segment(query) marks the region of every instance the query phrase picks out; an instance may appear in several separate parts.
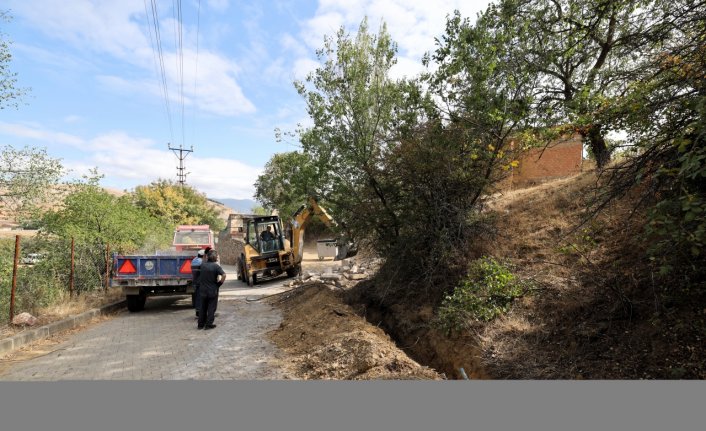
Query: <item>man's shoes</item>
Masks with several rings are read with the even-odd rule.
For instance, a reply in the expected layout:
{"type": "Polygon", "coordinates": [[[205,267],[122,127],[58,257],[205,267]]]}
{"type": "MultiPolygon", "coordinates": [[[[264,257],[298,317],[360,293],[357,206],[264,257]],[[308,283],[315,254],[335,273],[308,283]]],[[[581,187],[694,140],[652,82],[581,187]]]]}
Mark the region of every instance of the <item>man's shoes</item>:
{"type": "Polygon", "coordinates": [[[213,325],[206,325],[204,329],[207,330],[215,328],[218,325],[214,324],[211,324],[213,325]]]}
{"type": "Polygon", "coordinates": [[[204,329],[204,326],[197,326],[197,329],[201,330],[204,329]]]}

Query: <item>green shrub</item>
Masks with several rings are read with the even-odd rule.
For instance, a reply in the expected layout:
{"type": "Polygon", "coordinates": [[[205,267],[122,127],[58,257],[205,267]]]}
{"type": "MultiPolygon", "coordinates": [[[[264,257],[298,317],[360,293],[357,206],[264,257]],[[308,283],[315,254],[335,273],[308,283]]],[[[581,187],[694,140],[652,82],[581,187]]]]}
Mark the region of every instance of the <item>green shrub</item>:
{"type": "Polygon", "coordinates": [[[523,296],[527,289],[527,283],[521,280],[513,274],[507,264],[498,261],[490,257],[485,257],[472,262],[468,274],[454,290],[451,294],[446,296],[438,310],[438,323],[441,328],[447,331],[463,329],[470,321],[489,321],[508,311],[513,301],[517,298],[523,296]]]}

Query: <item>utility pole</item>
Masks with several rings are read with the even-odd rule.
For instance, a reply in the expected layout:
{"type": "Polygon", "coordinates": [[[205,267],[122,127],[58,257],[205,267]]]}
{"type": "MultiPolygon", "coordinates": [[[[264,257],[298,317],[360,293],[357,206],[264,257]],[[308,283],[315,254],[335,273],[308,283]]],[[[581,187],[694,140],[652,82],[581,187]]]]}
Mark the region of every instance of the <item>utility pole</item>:
{"type": "Polygon", "coordinates": [[[173,151],[179,160],[179,165],[177,168],[177,173],[178,181],[181,186],[185,185],[186,181],[186,176],[191,172],[184,172],[185,169],[184,164],[184,159],[187,157],[189,153],[193,152],[193,146],[189,149],[184,149],[180,143],[179,148],[173,148],[168,142],[168,149],[173,151]]]}

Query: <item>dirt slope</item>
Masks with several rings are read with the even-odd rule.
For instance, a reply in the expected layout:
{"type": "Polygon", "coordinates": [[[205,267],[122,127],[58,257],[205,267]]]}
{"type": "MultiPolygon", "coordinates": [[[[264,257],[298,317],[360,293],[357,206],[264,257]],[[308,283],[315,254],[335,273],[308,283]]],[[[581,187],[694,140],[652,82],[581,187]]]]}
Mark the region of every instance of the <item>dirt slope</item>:
{"type": "MultiPolygon", "coordinates": [[[[428,365],[449,378],[460,378],[460,367],[472,378],[511,379],[706,379],[706,299],[701,291],[684,292],[676,279],[669,281],[661,280],[645,257],[644,244],[639,241],[643,234],[644,216],[639,212],[633,213],[634,203],[630,197],[609,207],[593,221],[582,224],[587,206],[593,197],[597,179],[593,173],[580,175],[497,196],[491,206],[497,215],[498,235],[490,244],[482,244],[485,251],[510,263],[518,276],[533,283],[533,289],[515,303],[508,314],[489,323],[474,322],[466,332],[449,336],[434,329],[435,311],[431,305],[397,304],[388,308],[376,308],[354,291],[365,291],[366,287],[347,291],[345,299],[321,287],[308,289],[282,301],[280,305],[285,311],[285,321],[272,336],[279,345],[296,356],[295,371],[303,378],[414,378],[431,376],[400,352],[399,347],[420,363],[428,365]],[[385,328],[397,343],[392,342],[379,328],[385,328]]],[[[374,286],[374,279],[364,283],[374,286]]]]}

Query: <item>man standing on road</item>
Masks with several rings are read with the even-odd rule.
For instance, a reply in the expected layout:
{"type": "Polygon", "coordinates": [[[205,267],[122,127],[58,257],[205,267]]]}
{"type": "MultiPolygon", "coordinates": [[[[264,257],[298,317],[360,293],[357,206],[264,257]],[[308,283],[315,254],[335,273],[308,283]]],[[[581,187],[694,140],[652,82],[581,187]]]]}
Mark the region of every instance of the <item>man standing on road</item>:
{"type": "Polygon", "coordinates": [[[194,288],[193,299],[192,303],[193,303],[195,310],[196,318],[199,314],[201,302],[200,289],[200,270],[204,256],[205,256],[205,250],[201,249],[203,250],[199,250],[197,256],[193,259],[191,263],[192,279],[192,284],[194,288]]]}
{"type": "Polygon", "coordinates": [[[216,309],[218,300],[219,288],[227,278],[225,272],[217,262],[218,256],[216,250],[210,250],[207,255],[207,261],[202,263],[200,277],[200,284],[201,304],[198,322],[198,329],[212,329],[216,327],[214,323],[216,309]]]}

